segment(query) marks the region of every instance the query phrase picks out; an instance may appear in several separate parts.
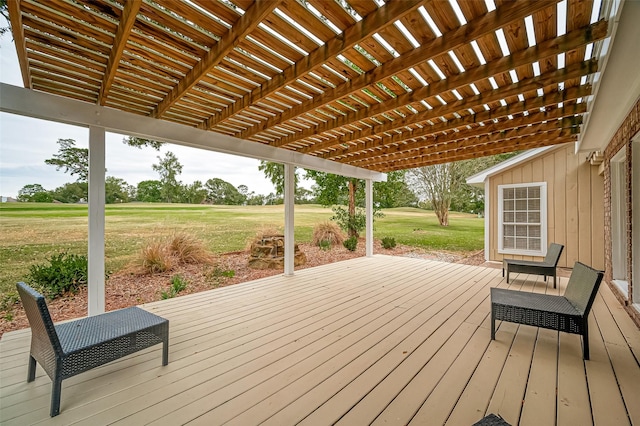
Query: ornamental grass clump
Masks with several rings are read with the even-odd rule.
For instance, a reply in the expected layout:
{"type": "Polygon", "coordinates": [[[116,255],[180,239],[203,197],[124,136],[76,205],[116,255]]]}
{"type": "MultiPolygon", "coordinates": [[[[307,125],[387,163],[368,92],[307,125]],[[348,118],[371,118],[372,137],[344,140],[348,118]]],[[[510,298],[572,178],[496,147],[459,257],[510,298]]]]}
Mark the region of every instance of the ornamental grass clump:
{"type": "Polygon", "coordinates": [[[214,258],[211,252],[207,249],[202,241],[186,233],[179,233],[172,236],[169,242],[169,248],[172,255],[177,259],[179,263],[188,264],[209,264],[213,263],[214,258]]]}
{"type": "Polygon", "coordinates": [[[140,263],[145,273],[159,273],[170,271],[175,267],[182,264],[202,264],[209,265],[213,263],[215,259],[214,255],[205,246],[203,242],[196,238],[185,233],[179,233],[162,240],[154,240],[148,243],[142,250],[140,254],[140,263]]]}
{"type": "Polygon", "coordinates": [[[329,247],[342,244],[344,240],[344,233],[336,223],[329,221],[316,224],[313,231],[312,240],[313,244],[325,250],[327,246],[329,247]]]}

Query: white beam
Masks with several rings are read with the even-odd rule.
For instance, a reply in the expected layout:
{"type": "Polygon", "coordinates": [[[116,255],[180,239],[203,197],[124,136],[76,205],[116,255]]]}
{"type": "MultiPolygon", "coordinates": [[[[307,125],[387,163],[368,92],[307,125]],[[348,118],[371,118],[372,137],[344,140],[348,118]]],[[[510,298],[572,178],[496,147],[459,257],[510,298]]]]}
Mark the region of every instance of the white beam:
{"type": "Polygon", "coordinates": [[[105,247],[104,241],[105,227],[105,129],[100,127],[92,126],[89,129],[89,166],[88,191],[89,195],[88,242],[88,316],[97,315],[105,312],[105,265],[104,261],[105,247]]]}
{"type": "Polygon", "coordinates": [[[386,181],[386,174],[372,171],[281,148],[277,148],[264,144],[241,139],[172,122],[126,112],[102,106],[0,83],[0,111],[42,119],[85,127],[94,126],[104,127],[107,131],[223,153],[294,165],[299,167],[361,179],[371,179],[375,181],[386,181]]]}
{"type": "Polygon", "coordinates": [[[284,257],[284,276],[290,276],[294,274],[294,258],[295,254],[294,227],[295,191],[295,167],[289,164],[284,164],[284,200],[285,206],[284,257]]]}
{"type": "Polygon", "coordinates": [[[365,179],[365,193],[366,215],[366,229],[365,233],[366,249],[366,257],[373,257],[373,183],[371,179],[365,179]]]}

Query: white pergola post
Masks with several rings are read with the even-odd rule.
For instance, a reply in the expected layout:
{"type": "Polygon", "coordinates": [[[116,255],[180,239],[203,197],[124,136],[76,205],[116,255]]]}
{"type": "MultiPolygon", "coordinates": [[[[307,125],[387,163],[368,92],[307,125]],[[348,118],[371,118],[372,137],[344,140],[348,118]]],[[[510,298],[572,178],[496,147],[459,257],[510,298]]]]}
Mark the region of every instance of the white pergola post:
{"type": "Polygon", "coordinates": [[[89,316],[105,313],[105,246],[104,242],[105,226],[105,129],[101,127],[89,126],[89,160],[88,191],[89,195],[88,206],[88,224],[89,228],[88,233],[88,312],[89,316]]]}
{"type": "Polygon", "coordinates": [[[366,243],[366,257],[373,257],[373,181],[370,179],[365,179],[365,193],[366,215],[366,231],[365,229],[366,237],[365,235],[366,243]]]}
{"type": "Polygon", "coordinates": [[[284,204],[285,208],[284,255],[284,276],[292,276],[294,272],[294,248],[295,244],[294,237],[295,184],[295,166],[284,163],[284,204]]]}

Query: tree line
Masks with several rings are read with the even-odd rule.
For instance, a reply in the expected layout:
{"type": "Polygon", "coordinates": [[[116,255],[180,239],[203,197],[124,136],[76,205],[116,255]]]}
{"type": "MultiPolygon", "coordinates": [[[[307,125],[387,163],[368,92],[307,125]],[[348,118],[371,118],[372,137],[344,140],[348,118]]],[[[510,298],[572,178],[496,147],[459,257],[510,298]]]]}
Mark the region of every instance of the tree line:
{"type": "MultiPolygon", "coordinates": [[[[373,186],[374,212],[386,208],[411,206],[434,210],[441,225],[447,226],[449,210],[476,213],[484,211],[484,195],[482,190],[470,186],[465,183],[467,177],[507,159],[517,153],[512,153],[387,173],[387,182],[375,182],[373,186]]],[[[267,195],[252,193],[246,185],[235,186],[218,177],[186,184],[178,180],[183,168],[176,155],[169,151],[151,166],[158,175],[158,179],[143,181],[134,186],[119,178],[110,175],[105,178],[105,203],[150,202],[232,205],[251,205],[282,204],[284,191],[284,165],[263,160],[258,167],[273,184],[276,191],[267,195]]],[[[357,236],[359,231],[364,228],[364,181],[332,174],[310,170],[297,169],[295,198],[296,204],[315,203],[333,207],[335,214],[334,218],[352,235],[357,236]],[[296,184],[301,176],[314,182],[311,191],[296,184]]],[[[39,184],[28,184],[18,192],[18,201],[76,203],[88,200],[88,149],[76,147],[74,139],[58,139],[58,152],[44,162],[76,177],[75,181],[49,191],[39,184]]],[[[125,144],[138,148],[151,147],[159,151],[161,142],[132,137],[122,140],[125,144]]]]}

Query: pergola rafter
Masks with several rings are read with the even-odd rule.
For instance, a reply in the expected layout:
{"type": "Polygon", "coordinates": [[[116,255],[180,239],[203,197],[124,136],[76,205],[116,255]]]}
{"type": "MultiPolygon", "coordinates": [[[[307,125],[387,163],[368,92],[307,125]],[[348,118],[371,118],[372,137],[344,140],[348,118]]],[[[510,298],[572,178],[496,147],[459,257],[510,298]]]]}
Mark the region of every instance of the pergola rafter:
{"type": "Polygon", "coordinates": [[[612,29],[592,3],[579,0],[553,1],[401,0],[315,1],[236,0],[175,2],[167,0],[112,0],[44,2],[36,0],[18,0],[7,2],[24,82],[27,88],[211,132],[212,138],[237,137],[251,144],[281,149],[283,159],[293,152],[331,163],[337,171],[346,164],[382,172],[476,155],[520,149],[525,146],[576,138],[577,125],[571,125],[572,135],[553,135],[553,126],[563,133],[568,122],[579,123],[581,116],[589,112],[592,76],[598,69],[599,46],[612,29]]]}
{"type": "MultiPolygon", "coordinates": [[[[325,92],[321,96],[315,97],[292,109],[287,113],[269,119],[261,126],[265,129],[315,109],[341,98],[357,93],[366,88],[371,89],[371,84],[393,76],[426,61],[437,57],[459,47],[470,40],[475,40],[498,28],[502,27],[515,20],[520,19],[548,6],[545,2],[529,1],[524,4],[509,3],[504,9],[497,10],[474,20],[465,26],[423,45],[368,72],[325,92]]],[[[242,138],[249,138],[263,129],[253,127],[236,136],[242,138]]],[[[277,145],[282,146],[290,142],[279,141],[277,145]]]]}

